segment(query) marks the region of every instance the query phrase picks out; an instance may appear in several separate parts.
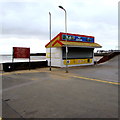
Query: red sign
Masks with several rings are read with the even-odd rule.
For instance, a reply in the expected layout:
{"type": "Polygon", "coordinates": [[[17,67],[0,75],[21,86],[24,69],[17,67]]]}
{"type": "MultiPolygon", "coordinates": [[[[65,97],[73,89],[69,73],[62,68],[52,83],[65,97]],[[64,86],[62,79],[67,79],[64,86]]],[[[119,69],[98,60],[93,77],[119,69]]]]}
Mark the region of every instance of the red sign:
{"type": "Polygon", "coordinates": [[[30,58],[30,48],[17,47],[13,47],[13,58],[30,58]]]}

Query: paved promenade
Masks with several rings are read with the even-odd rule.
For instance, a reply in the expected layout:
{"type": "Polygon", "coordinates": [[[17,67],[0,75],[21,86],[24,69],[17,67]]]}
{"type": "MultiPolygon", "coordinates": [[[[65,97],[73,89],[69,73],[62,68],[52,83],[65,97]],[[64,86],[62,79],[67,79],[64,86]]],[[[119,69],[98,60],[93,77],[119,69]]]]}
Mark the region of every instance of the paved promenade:
{"type": "Polygon", "coordinates": [[[69,73],[65,73],[65,69],[59,68],[52,68],[52,71],[49,71],[49,68],[43,68],[32,70],[26,70],[10,72],[1,73],[2,77],[3,85],[3,117],[10,118],[118,118],[118,87],[120,83],[118,83],[118,67],[116,62],[113,68],[112,60],[108,62],[100,65],[93,66],[79,67],[68,68],[69,73]]]}

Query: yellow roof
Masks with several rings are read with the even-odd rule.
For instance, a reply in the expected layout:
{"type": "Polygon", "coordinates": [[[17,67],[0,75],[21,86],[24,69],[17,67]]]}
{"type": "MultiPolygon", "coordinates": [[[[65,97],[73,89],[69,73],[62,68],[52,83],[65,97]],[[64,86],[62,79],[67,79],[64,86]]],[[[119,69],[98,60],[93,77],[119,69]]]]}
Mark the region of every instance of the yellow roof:
{"type": "Polygon", "coordinates": [[[92,43],[78,42],[73,42],[61,41],[64,45],[73,46],[87,47],[98,48],[103,47],[101,46],[97,43],[92,43]]]}
{"type": "MultiPolygon", "coordinates": [[[[75,47],[73,46],[78,47],[83,47],[96,48],[101,48],[102,46],[97,43],[89,43],[81,42],[77,42],[63,41],[57,41],[59,40],[55,41],[56,42],[52,41],[51,43],[51,47],[62,47],[66,45],[71,46],[72,46],[75,47]]],[[[46,47],[46,48],[50,48],[50,42],[46,47]]]]}

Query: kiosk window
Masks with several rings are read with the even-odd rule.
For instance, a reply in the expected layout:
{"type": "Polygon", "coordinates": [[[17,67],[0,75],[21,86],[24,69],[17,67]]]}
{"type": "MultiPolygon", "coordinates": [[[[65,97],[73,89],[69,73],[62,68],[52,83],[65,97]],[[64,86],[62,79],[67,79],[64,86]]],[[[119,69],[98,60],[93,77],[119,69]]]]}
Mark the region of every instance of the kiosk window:
{"type": "MultiPolygon", "coordinates": [[[[68,59],[79,59],[82,58],[80,59],[85,58],[93,58],[93,50],[95,49],[91,48],[83,48],[73,47],[69,47],[68,50],[68,54],[67,55],[68,59]]],[[[66,59],[66,49],[64,46],[62,49],[62,58],[65,59],[66,59]]]]}

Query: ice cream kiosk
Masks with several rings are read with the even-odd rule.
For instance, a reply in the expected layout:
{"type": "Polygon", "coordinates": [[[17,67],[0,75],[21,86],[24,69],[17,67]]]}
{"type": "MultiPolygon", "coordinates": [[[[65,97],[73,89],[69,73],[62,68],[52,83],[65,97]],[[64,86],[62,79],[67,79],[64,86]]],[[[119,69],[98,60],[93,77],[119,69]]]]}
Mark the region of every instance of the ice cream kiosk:
{"type": "Polygon", "coordinates": [[[46,58],[48,62],[48,66],[50,66],[50,56],[51,58],[51,66],[60,67],[66,67],[66,61],[68,66],[68,67],[77,66],[89,65],[93,65],[94,63],[94,48],[101,48],[102,46],[96,43],[95,42],[95,38],[92,36],[83,35],[66,33],[60,33],[52,39],[45,47],[46,47],[46,58]],[[66,59],[66,44],[68,49],[67,58],[67,62],[66,59]],[[51,48],[51,52],[50,51],[51,48]],[[51,55],[49,54],[51,53],[51,55]]]}

